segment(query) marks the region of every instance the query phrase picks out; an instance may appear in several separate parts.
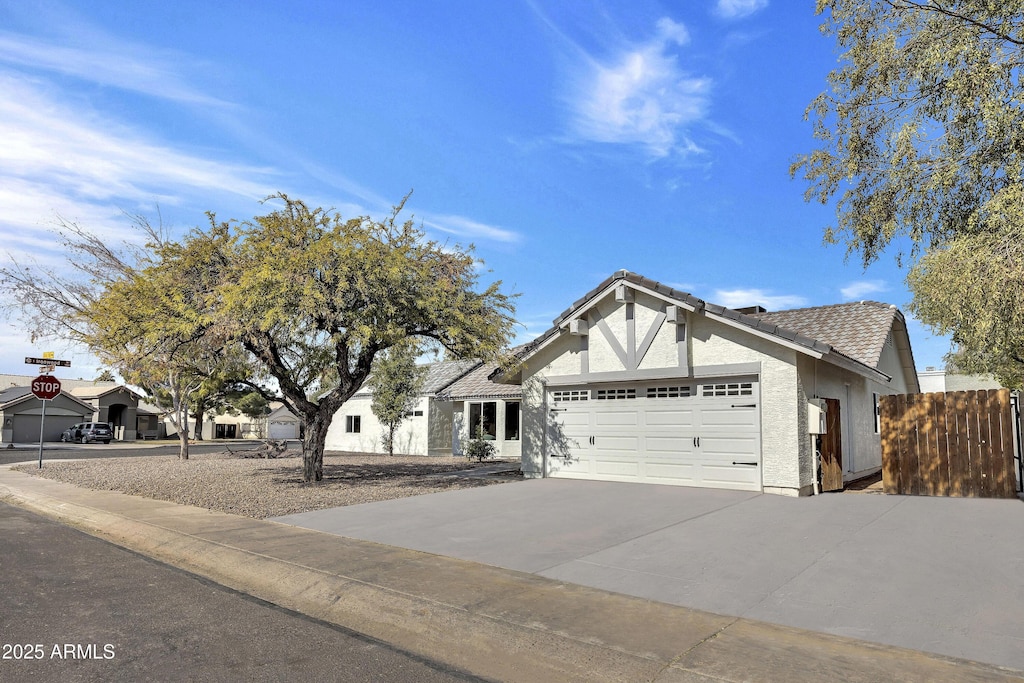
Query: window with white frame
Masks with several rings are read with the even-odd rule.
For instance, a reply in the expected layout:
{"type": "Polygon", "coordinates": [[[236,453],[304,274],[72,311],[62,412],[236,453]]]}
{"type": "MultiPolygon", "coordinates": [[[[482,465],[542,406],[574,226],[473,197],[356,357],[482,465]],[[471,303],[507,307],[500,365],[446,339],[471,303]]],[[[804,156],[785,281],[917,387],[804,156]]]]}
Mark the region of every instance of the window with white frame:
{"type": "Polygon", "coordinates": [[[752,382],[740,382],[737,383],[706,384],[702,386],[702,397],[722,397],[745,396],[753,396],[752,382]]]}
{"type": "Polygon", "coordinates": [[[616,389],[598,389],[595,396],[596,400],[611,400],[636,399],[636,388],[618,388],[616,389]]]}
{"type": "Polygon", "coordinates": [[[345,429],[346,433],[361,433],[361,416],[357,415],[350,415],[346,417],[346,427],[345,429]]]}
{"type": "Polygon", "coordinates": [[[589,398],[589,390],[559,390],[552,392],[552,398],[554,402],[568,402],[587,401],[589,398]]]}
{"type": "Polygon", "coordinates": [[[521,422],[520,415],[520,402],[516,401],[509,401],[505,403],[504,438],[507,441],[518,441],[520,437],[521,422]]]}
{"type": "Polygon", "coordinates": [[[470,438],[481,438],[485,440],[495,440],[497,433],[496,414],[497,416],[497,403],[493,402],[475,402],[469,404],[469,414],[470,438]]]}
{"type": "Polygon", "coordinates": [[[646,398],[674,398],[687,397],[691,396],[691,386],[669,386],[667,387],[647,387],[646,394],[646,398]]]}

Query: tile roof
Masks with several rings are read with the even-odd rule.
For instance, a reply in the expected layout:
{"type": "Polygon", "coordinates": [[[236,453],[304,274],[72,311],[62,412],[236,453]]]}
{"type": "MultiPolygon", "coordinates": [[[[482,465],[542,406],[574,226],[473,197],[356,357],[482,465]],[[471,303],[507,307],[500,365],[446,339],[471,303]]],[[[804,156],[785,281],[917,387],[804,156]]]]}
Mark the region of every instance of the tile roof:
{"type": "Polygon", "coordinates": [[[477,360],[451,360],[433,363],[428,366],[428,370],[422,390],[422,394],[436,394],[460,378],[481,363],[477,360]]]}
{"type": "Polygon", "coordinates": [[[872,301],[857,302],[774,312],[750,314],[761,320],[826,343],[839,352],[873,368],[877,368],[884,347],[898,313],[896,306],[872,301]]]}
{"type": "Polygon", "coordinates": [[[518,385],[501,384],[493,381],[490,377],[499,367],[499,363],[486,363],[479,366],[452,384],[438,397],[447,400],[506,398],[519,398],[522,394],[522,388],[518,385]]]}

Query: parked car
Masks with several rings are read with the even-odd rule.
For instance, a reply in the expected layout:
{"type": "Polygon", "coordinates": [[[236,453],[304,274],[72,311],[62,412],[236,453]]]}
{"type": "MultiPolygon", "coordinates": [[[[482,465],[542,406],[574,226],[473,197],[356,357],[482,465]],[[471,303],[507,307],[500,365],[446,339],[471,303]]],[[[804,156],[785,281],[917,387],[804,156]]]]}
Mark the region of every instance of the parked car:
{"type": "Polygon", "coordinates": [[[85,444],[98,441],[108,445],[112,439],[112,431],[109,425],[104,423],[87,422],[89,423],[79,423],[63,431],[60,438],[61,442],[80,442],[85,444]]]}

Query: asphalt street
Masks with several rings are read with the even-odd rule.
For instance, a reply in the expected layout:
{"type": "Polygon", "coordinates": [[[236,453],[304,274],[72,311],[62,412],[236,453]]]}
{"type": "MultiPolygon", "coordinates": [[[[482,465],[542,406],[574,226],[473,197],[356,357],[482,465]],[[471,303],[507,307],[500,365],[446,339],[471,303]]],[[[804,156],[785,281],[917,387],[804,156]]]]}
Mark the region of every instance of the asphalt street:
{"type": "Polygon", "coordinates": [[[0,680],[9,681],[241,681],[465,681],[478,679],[358,634],[266,603],[165,565],[18,508],[0,503],[0,680]]]}

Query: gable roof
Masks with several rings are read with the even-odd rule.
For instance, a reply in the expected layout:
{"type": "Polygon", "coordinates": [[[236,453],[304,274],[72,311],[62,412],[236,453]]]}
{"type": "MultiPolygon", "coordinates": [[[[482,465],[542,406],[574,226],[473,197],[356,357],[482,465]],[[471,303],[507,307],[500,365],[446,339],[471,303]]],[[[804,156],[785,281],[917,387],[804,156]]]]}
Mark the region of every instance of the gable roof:
{"type": "MultiPolygon", "coordinates": [[[[554,320],[552,327],[531,343],[524,345],[518,356],[521,362],[562,332],[570,322],[585,315],[589,309],[616,287],[623,283],[690,311],[697,312],[810,355],[883,381],[892,379],[878,368],[883,346],[897,323],[905,331],[905,319],[895,306],[873,302],[836,305],[776,312],[745,313],[707,302],[688,293],[625,270],[619,270],[575,302],[554,320]]],[[[903,365],[910,381],[917,382],[908,340],[903,350],[903,365]]],[[[496,369],[490,376],[496,379],[513,379],[496,369]]]]}
{"type": "MultiPolygon", "coordinates": [[[[15,386],[0,390],[0,410],[4,410],[19,403],[30,401],[38,401],[29,386],[15,386]]],[[[95,408],[63,389],[58,396],[68,399],[92,412],[95,408]]]]}

